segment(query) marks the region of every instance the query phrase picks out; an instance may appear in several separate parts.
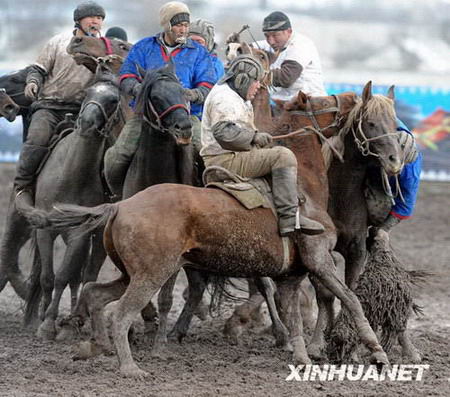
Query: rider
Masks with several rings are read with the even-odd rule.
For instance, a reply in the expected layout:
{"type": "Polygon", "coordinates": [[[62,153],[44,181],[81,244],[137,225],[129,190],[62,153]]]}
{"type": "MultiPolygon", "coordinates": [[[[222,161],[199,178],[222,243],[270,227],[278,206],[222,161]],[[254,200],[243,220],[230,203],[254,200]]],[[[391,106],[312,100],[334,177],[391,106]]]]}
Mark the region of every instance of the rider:
{"type": "MultiPolygon", "coordinates": [[[[281,146],[267,147],[272,141],[272,136],[267,133],[256,131],[254,124],[254,116],[251,101],[257,93],[264,75],[263,67],[255,58],[249,55],[241,55],[234,59],[226,73],[213,88],[205,103],[202,124],[202,148],[200,153],[204,160],[206,166],[221,166],[244,177],[259,177],[271,174],[274,201],[279,218],[279,229],[280,235],[285,236],[291,234],[296,229],[296,219],[298,210],[297,161],[295,155],[287,148],[281,146]]],[[[323,232],[324,228],[320,223],[299,215],[301,231],[306,234],[318,234],[323,232]]]]}
{"type": "Polygon", "coordinates": [[[105,35],[106,38],[115,38],[126,42],[128,41],[128,37],[126,31],[122,28],[117,26],[109,28],[106,32],[105,35]]]}
{"type": "MultiPolygon", "coordinates": [[[[384,231],[388,232],[395,226],[403,220],[411,217],[413,212],[417,197],[420,181],[420,176],[422,164],[422,155],[417,149],[414,138],[412,133],[401,120],[397,119],[397,130],[399,133],[399,141],[404,153],[404,160],[405,164],[399,176],[399,184],[403,200],[398,193],[395,198],[395,202],[389,214],[380,227],[384,231]]],[[[397,189],[395,185],[395,180],[391,178],[390,182],[392,190],[395,193],[397,189]]]]}
{"type": "MultiPolygon", "coordinates": [[[[198,19],[191,23],[189,29],[189,37],[207,49],[210,54],[216,73],[218,79],[222,77],[224,73],[224,67],[222,62],[218,57],[215,51],[216,45],[214,41],[214,26],[208,21],[202,19],[198,19]]],[[[192,143],[196,150],[200,152],[201,146],[200,138],[201,132],[201,123],[197,120],[201,120],[201,116],[203,111],[203,104],[199,104],[193,103],[191,106],[192,112],[196,114],[191,116],[194,120],[193,121],[192,143]]]]}
{"type": "MultiPolygon", "coordinates": [[[[145,70],[160,68],[171,60],[175,66],[175,72],[183,87],[186,99],[193,104],[202,104],[217,79],[211,57],[205,48],[188,37],[190,21],[190,13],[188,7],[183,3],[174,1],[165,4],[160,9],[160,23],[164,30],[155,36],[144,38],[134,45],[125,60],[120,72],[121,78],[121,88],[126,94],[136,97],[141,90],[141,79],[138,67],[145,70]]],[[[117,195],[121,195],[122,187],[129,165],[138,146],[142,123],[142,115],[135,114],[126,124],[114,146],[109,149],[105,155],[105,176],[112,191],[117,195]]],[[[192,109],[190,114],[200,117],[199,110],[192,109]]]]}
{"type": "Polygon", "coordinates": [[[285,101],[291,99],[298,94],[298,90],[302,90],[305,94],[313,96],[326,96],[327,94],[324,87],[321,64],[317,49],[312,40],[306,36],[292,30],[290,21],[287,15],[279,11],[275,11],[268,15],[264,20],[262,29],[265,36],[266,40],[258,41],[255,45],[271,54],[275,54],[277,57],[270,67],[271,71],[265,81],[269,85],[273,87],[271,94],[271,98],[285,101]]]}
{"type": "Polygon", "coordinates": [[[50,140],[54,134],[57,124],[64,120],[66,113],[78,114],[85,94],[84,90],[93,82],[94,74],[90,72],[82,65],[77,65],[73,58],[67,53],[66,49],[73,36],[99,36],[105,16],[104,8],[92,1],[79,4],[74,11],[73,17],[75,24],[74,32],[56,35],[46,44],[26,78],[25,95],[34,101],[32,106],[33,112],[26,141],[23,146],[19,157],[14,184],[15,193],[19,194],[31,188],[34,182],[36,173],[42,161],[48,152],[48,147],[50,140]]]}

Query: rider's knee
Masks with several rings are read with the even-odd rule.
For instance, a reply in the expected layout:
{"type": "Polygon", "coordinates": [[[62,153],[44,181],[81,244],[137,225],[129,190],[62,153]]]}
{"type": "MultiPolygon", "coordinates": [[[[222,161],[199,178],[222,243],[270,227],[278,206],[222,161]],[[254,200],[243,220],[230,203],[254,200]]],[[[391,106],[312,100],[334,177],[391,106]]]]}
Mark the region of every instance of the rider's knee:
{"type": "Polygon", "coordinates": [[[279,146],[272,148],[277,151],[277,161],[276,168],[294,167],[297,168],[297,160],[293,152],[289,149],[285,147],[279,146]]]}

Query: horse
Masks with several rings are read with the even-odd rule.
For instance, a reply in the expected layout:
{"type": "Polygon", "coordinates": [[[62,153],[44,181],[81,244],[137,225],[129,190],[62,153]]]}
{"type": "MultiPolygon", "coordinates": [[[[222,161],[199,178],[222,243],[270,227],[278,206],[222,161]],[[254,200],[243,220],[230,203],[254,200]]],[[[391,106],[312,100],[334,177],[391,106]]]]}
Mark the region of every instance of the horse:
{"type": "Polygon", "coordinates": [[[2,87],[20,108],[20,111],[16,114],[22,116],[23,129],[22,140],[25,141],[28,131],[31,113],[30,109],[31,101],[24,94],[24,90],[26,83],[26,78],[30,69],[33,66],[27,66],[26,68],[1,76],[0,77],[0,90],[2,87]]]}
{"type": "MultiPolygon", "coordinates": [[[[327,210],[328,198],[328,180],[319,140],[315,132],[294,130],[285,142],[297,157],[299,168],[299,182],[307,193],[305,208],[308,216],[321,222],[327,231],[319,236],[295,235],[295,243],[289,242],[288,256],[283,249],[283,243],[278,233],[277,220],[270,209],[259,208],[249,211],[223,191],[173,184],[161,184],[148,188],[121,202],[92,208],[60,205],[49,217],[53,228],[83,227],[85,232],[105,224],[104,242],[108,255],[123,275],[111,283],[88,283],[82,290],[79,301],[96,317],[95,339],[101,348],[110,351],[109,340],[101,315],[104,305],[119,298],[114,319],[114,340],[122,374],[126,376],[141,377],[148,375],[133,360],[127,338],[127,333],[132,321],[164,283],[174,275],[187,262],[196,268],[236,277],[273,277],[278,283],[279,291],[282,295],[280,313],[288,327],[293,348],[293,361],[300,364],[307,364],[311,362],[306,351],[303,336],[301,316],[297,308],[299,283],[309,271],[348,308],[354,318],[359,336],[371,353],[370,361],[379,365],[388,364],[388,359],[363,313],[361,305],[354,293],[338,279],[331,253],[336,243],[336,231],[327,210]]],[[[398,141],[385,133],[396,122],[378,117],[379,122],[371,132],[386,143],[379,155],[392,170],[398,168],[400,150],[398,141]]],[[[281,116],[279,127],[294,129],[304,115],[295,111],[295,103],[281,116]]],[[[359,110],[370,109],[379,97],[369,95],[367,86],[359,110]]],[[[354,113],[352,122],[361,123],[363,129],[372,121],[363,111],[354,113]]]]}
{"type": "MultiPolygon", "coordinates": [[[[20,212],[31,225],[38,225],[46,219],[41,215],[43,210],[49,210],[55,202],[78,203],[85,203],[89,205],[96,205],[109,201],[108,193],[101,178],[102,163],[105,150],[113,143],[124,123],[124,114],[122,110],[127,108],[126,99],[122,99],[121,105],[117,78],[105,67],[99,65],[94,85],[87,89],[75,130],[69,129],[63,133],[41,170],[36,182],[34,205],[21,203],[19,207],[20,212]]],[[[27,308],[24,323],[29,323],[39,303],[43,291],[42,313],[41,317],[43,321],[38,328],[37,336],[48,339],[54,339],[56,335],[55,320],[57,316],[60,299],[66,285],[70,283],[72,309],[75,305],[82,272],[83,282],[96,280],[99,268],[106,256],[101,240],[101,230],[88,236],[83,240],[72,240],[69,232],[61,234],[66,246],[64,259],[55,276],[53,268],[53,245],[58,233],[51,233],[40,229],[36,233],[37,250],[32,273],[33,275],[27,298],[27,308]],[[91,246],[91,260],[87,261],[91,246]]]]}
{"type": "Polygon", "coordinates": [[[17,115],[20,110],[20,107],[13,101],[11,97],[7,94],[5,89],[0,89],[0,117],[5,117],[9,122],[13,122],[15,119],[17,115]]]}
{"type": "Polygon", "coordinates": [[[100,59],[107,60],[113,73],[117,74],[124,60],[132,46],[131,43],[125,42],[121,40],[113,38],[113,39],[104,37],[100,38],[85,36],[74,36],[71,40],[67,48],[67,52],[71,55],[78,64],[82,64],[92,72],[95,73],[99,58],[100,59]]]}
{"type": "MultiPolygon", "coordinates": [[[[0,248],[0,292],[9,280],[15,291],[22,299],[26,300],[29,292],[27,277],[23,275],[18,265],[18,254],[21,248],[29,238],[31,230],[26,221],[14,208],[14,196],[11,197],[5,231],[0,248]]],[[[108,65],[109,69],[116,73],[128,51],[131,45],[120,40],[101,39],[89,37],[77,37],[73,38],[68,47],[68,51],[73,54],[75,60],[84,65],[95,74],[100,58],[103,65],[108,65]]],[[[24,125],[23,140],[25,141],[31,114],[30,107],[31,101],[23,95],[27,73],[32,66],[28,67],[19,71],[0,77],[0,87],[5,87],[21,108],[20,112],[24,125]]]]}

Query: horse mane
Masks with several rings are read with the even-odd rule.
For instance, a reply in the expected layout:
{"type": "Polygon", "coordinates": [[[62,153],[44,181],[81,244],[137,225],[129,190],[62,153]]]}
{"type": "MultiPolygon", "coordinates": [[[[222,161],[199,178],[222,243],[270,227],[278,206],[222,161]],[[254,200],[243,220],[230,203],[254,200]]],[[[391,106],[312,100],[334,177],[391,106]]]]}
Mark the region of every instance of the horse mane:
{"type": "Polygon", "coordinates": [[[136,113],[143,113],[144,111],[147,99],[149,97],[152,86],[154,82],[160,79],[167,79],[179,83],[178,79],[171,69],[166,66],[157,69],[151,70],[146,72],[142,84],[142,88],[139,94],[136,99],[136,113]]]}
{"type": "Polygon", "coordinates": [[[324,160],[326,169],[328,170],[334,157],[334,153],[330,148],[331,144],[343,158],[345,150],[344,140],[346,136],[353,126],[358,120],[359,116],[365,118],[379,115],[381,113],[387,113],[387,115],[395,121],[396,117],[393,100],[383,95],[374,94],[368,102],[364,104],[361,98],[357,98],[356,105],[352,108],[344,125],[336,136],[328,138],[329,145],[322,145],[322,153],[324,160]]]}

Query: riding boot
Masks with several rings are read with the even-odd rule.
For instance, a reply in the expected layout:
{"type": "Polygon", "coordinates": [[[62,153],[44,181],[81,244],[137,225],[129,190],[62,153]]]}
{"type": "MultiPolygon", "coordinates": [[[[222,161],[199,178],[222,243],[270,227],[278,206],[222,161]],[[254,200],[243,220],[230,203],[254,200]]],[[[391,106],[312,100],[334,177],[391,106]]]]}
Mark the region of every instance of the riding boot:
{"type": "Polygon", "coordinates": [[[137,150],[139,143],[142,127],[142,118],[136,115],[127,121],[114,145],[106,151],[104,159],[104,169],[105,177],[109,187],[114,194],[118,196],[122,195],[123,186],[126,176],[129,167],[137,150]]]}
{"type": "MultiPolygon", "coordinates": [[[[276,168],[272,172],[272,187],[274,202],[278,215],[279,231],[281,236],[287,236],[295,231],[297,222],[298,203],[297,180],[297,171],[295,167],[276,168]]],[[[301,232],[305,234],[313,235],[322,233],[324,230],[323,226],[319,223],[299,214],[299,224],[301,232]]]]}
{"type": "Polygon", "coordinates": [[[16,175],[14,182],[14,191],[17,193],[26,190],[32,191],[32,187],[35,179],[38,168],[48,152],[48,148],[43,146],[33,145],[25,143],[22,148],[17,165],[16,175]]]}

